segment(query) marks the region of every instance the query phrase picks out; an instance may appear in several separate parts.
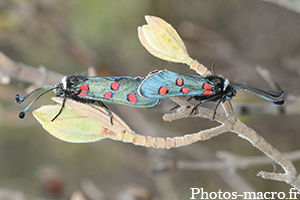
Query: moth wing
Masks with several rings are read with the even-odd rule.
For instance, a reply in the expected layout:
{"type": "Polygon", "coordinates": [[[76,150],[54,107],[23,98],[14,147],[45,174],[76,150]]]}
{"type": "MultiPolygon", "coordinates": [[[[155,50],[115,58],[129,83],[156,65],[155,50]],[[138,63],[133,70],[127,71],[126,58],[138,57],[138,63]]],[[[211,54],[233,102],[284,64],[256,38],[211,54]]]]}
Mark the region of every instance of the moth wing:
{"type": "Polygon", "coordinates": [[[191,75],[182,74],[165,70],[161,71],[155,72],[149,74],[141,84],[139,90],[140,95],[150,98],[161,98],[177,96],[196,96],[203,95],[203,92],[208,90],[203,88],[204,84],[206,83],[209,89],[209,90],[213,90],[214,85],[206,78],[201,76],[191,75]]]}
{"type": "Polygon", "coordinates": [[[84,98],[91,100],[99,101],[106,101],[126,105],[137,107],[152,107],[156,105],[159,101],[158,99],[150,99],[139,95],[137,91],[138,87],[143,80],[138,77],[134,78],[130,77],[90,77],[85,81],[80,84],[83,85],[87,84],[87,91],[83,90],[84,98]]]}

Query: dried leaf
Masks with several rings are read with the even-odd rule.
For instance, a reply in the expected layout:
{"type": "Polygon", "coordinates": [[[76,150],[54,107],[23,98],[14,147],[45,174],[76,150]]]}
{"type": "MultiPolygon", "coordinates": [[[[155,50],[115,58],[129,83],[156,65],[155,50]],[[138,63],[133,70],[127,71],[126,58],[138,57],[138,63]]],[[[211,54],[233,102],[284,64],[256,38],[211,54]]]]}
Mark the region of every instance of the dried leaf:
{"type": "MultiPolygon", "coordinates": [[[[113,122],[111,125],[111,121],[110,117],[107,112],[103,107],[94,105],[95,104],[86,104],[75,101],[68,99],[67,98],[66,105],[69,108],[79,115],[87,117],[92,119],[96,121],[103,126],[111,131],[116,132],[122,132],[126,131],[129,132],[133,132],[131,129],[119,116],[112,112],[113,122]]],[[[62,104],[62,98],[57,97],[53,97],[52,100],[56,101],[57,103],[62,104]]]]}
{"type": "Polygon", "coordinates": [[[62,99],[57,97],[51,98],[60,104],[58,105],[46,105],[32,112],[37,120],[41,123],[44,129],[54,136],[64,141],[76,143],[94,142],[108,137],[115,140],[122,140],[125,132],[134,134],[133,132],[116,114],[112,113],[113,117],[113,126],[110,122],[110,117],[107,112],[104,108],[98,106],[85,104],[74,101],[68,99],[66,102],[66,105],[61,114],[53,121],[51,121],[53,118],[59,111],[61,107],[62,99]]]}
{"type": "Polygon", "coordinates": [[[110,122],[110,117],[106,110],[102,107],[96,106],[92,104],[86,104],[67,99],[65,103],[65,107],[59,116],[54,121],[50,121],[57,115],[61,107],[63,98],[54,97],[53,100],[59,103],[58,105],[46,105],[34,111],[33,114],[37,120],[41,123],[44,129],[57,138],[67,142],[78,143],[95,142],[107,138],[146,147],[161,148],[175,148],[188,145],[200,140],[204,138],[198,135],[200,134],[190,134],[178,137],[169,138],[171,137],[164,138],[158,137],[154,137],[137,134],[129,128],[125,122],[119,118],[116,114],[112,113],[113,117],[113,126],[110,122]]]}

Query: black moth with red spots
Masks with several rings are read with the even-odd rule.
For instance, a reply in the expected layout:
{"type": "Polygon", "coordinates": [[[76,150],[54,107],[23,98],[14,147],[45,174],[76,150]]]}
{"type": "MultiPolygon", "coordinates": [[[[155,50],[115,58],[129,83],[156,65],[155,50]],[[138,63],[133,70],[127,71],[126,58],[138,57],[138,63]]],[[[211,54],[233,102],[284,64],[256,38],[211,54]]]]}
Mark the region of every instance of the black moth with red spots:
{"type": "Polygon", "coordinates": [[[98,104],[104,107],[107,111],[111,117],[112,117],[109,111],[106,107],[102,102],[103,101],[126,105],[131,106],[144,108],[151,107],[155,106],[159,101],[159,99],[149,98],[144,97],[139,95],[137,90],[139,86],[143,79],[139,77],[96,77],[78,76],[73,75],[69,76],[65,76],[60,83],[55,85],[45,86],[37,89],[33,91],[21,99],[17,93],[15,100],[18,104],[19,103],[23,102],[27,97],[39,90],[43,89],[50,88],[42,93],[27,107],[19,114],[20,119],[25,117],[25,112],[29,109],[32,104],[44,94],[52,90],[54,90],[56,96],[64,99],[62,105],[61,109],[57,115],[52,119],[52,121],[58,117],[65,105],[65,102],[67,98],[80,102],[85,103],[98,104]]]}
{"type": "Polygon", "coordinates": [[[277,93],[267,92],[259,89],[243,86],[237,86],[231,85],[227,79],[213,75],[205,77],[202,76],[182,74],[165,70],[151,72],[141,84],[138,90],[140,95],[145,96],[143,97],[158,99],[168,97],[183,96],[187,96],[196,100],[200,101],[193,109],[191,114],[194,113],[199,105],[205,102],[212,101],[218,101],[217,105],[214,111],[214,118],[218,105],[224,100],[230,100],[234,98],[237,90],[241,90],[249,92],[259,96],[275,104],[280,105],[284,104],[283,96],[283,92],[277,93]]]}

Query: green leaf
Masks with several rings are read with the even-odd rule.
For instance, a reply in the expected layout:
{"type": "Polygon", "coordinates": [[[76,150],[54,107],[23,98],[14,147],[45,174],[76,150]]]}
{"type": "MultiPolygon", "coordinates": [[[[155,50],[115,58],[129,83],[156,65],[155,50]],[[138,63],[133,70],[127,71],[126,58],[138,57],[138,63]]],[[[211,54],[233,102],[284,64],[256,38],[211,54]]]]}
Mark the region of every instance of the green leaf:
{"type": "Polygon", "coordinates": [[[68,99],[66,100],[64,108],[59,116],[53,121],[52,120],[58,113],[61,108],[63,98],[53,97],[52,100],[56,101],[59,105],[46,105],[34,111],[33,112],[34,117],[41,123],[44,129],[57,138],[64,141],[76,143],[94,142],[105,138],[109,138],[115,140],[120,140],[126,142],[132,142],[129,138],[134,138],[135,134],[126,123],[113,112],[108,113],[107,110],[102,107],[91,104],[86,104],[75,101],[68,99]],[[111,122],[111,117],[112,115],[113,125],[111,122]]]}
{"type": "Polygon", "coordinates": [[[64,108],[62,113],[53,121],[51,121],[56,114],[60,111],[61,105],[46,105],[34,111],[33,110],[33,114],[38,121],[42,124],[43,128],[55,137],[64,141],[75,143],[79,143],[94,142],[102,139],[107,136],[102,135],[103,130],[103,126],[96,121],[90,118],[79,115],[67,107],[64,108]]]}
{"type": "Polygon", "coordinates": [[[189,65],[193,60],[189,56],[187,52],[186,48],[182,40],[174,28],[169,24],[163,20],[157,17],[151,16],[145,16],[148,25],[144,25],[138,28],[138,34],[140,41],[147,50],[153,55],[161,59],[170,61],[175,62],[185,63],[189,65]]]}

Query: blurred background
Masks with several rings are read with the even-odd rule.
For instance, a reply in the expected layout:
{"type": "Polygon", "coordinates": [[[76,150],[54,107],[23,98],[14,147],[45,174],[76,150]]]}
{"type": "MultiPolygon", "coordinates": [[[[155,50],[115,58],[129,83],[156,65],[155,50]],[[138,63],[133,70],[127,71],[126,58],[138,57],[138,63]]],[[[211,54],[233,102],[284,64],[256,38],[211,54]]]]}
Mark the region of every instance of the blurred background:
{"type": "MultiPolygon", "coordinates": [[[[223,134],[210,140],[171,150],[157,150],[109,140],[86,144],[72,144],[61,141],[46,132],[29,112],[43,105],[52,104],[51,98],[54,94],[47,94],[34,105],[23,120],[18,119],[18,113],[25,108],[34,97],[28,99],[20,105],[13,102],[17,92],[21,97],[36,87],[58,83],[63,75],[79,73],[87,73],[89,67],[94,67],[97,76],[145,76],[152,70],[163,69],[190,74],[195,74],[188,66],[164,61],[152,56],[140,43],[137,34],[137,27],[146,24],[144,16],[149,15],[160,17],[172,25],[183,39],[190,56],[209,68],[216,59],[215,72],[224,76],[234,83],[255,87],[272,92],[272,89],[254,68],[260,65],[269,70],[273,78],[285,92],[287,101],[281,110],[281,114],[277,114],[278,107],[270,105],[273,115],[268,113],[239,117],[249,126],[281,152],[290,152],[298,150],[300,137],[299,111],[296,105],[285,113],[285,108],[292,105],[299,96],[300,48],[300,17],[296,3],[288,8],[260,0],[229,0],[225,1],[173,0],[121,0],[117,1],[85,0],[60,1],[56,0],[0,0],[0,51],[18,64],[32,67],[32,74],[8,73],[9,69],[4,67],[4,60],[0,59],[1,90],[0,99],[0,199],[87,199],[173,199],[191,199],[191,188],[202,188],[208,192],[230,192],[255,191],[260,192],[271,191],[288,193],[291,187],[285,183],[262,179],[255,175],[261,170],[279,172],[284,171],[274,163],[249,167],[245,169],[237,169],[234,174],[225,168],[218,170],[183,169],[176,167],[176,162],[195,161],[203,163],[217,161],[216,152],[227,151],[242,156],[265,156],[246,141],[230,133],[223,134]],[[58,73],[50,79],[42,79],[37,83],[38,74],[46,74],[50,72],[58,73]]],[[[175,137],[217,126],[217,123],[206,119],[192,118],[171,122],[164,122],[161,117],[176,105],[167,99],[156,107],[149,109],[139,109],[105,103],[109,108],[116,113],[138,133],[146,135],[165,137],[175,137]]],[[[255,95],[239,92],[232,104],[241,103],[246,106],[251,102],[266,102],[255,95]]],[[[300,169],[300,161],[294,161],[296,168],[300,169]]],[[[212,109],[216,105],[208,103],[212,109]]]]}

